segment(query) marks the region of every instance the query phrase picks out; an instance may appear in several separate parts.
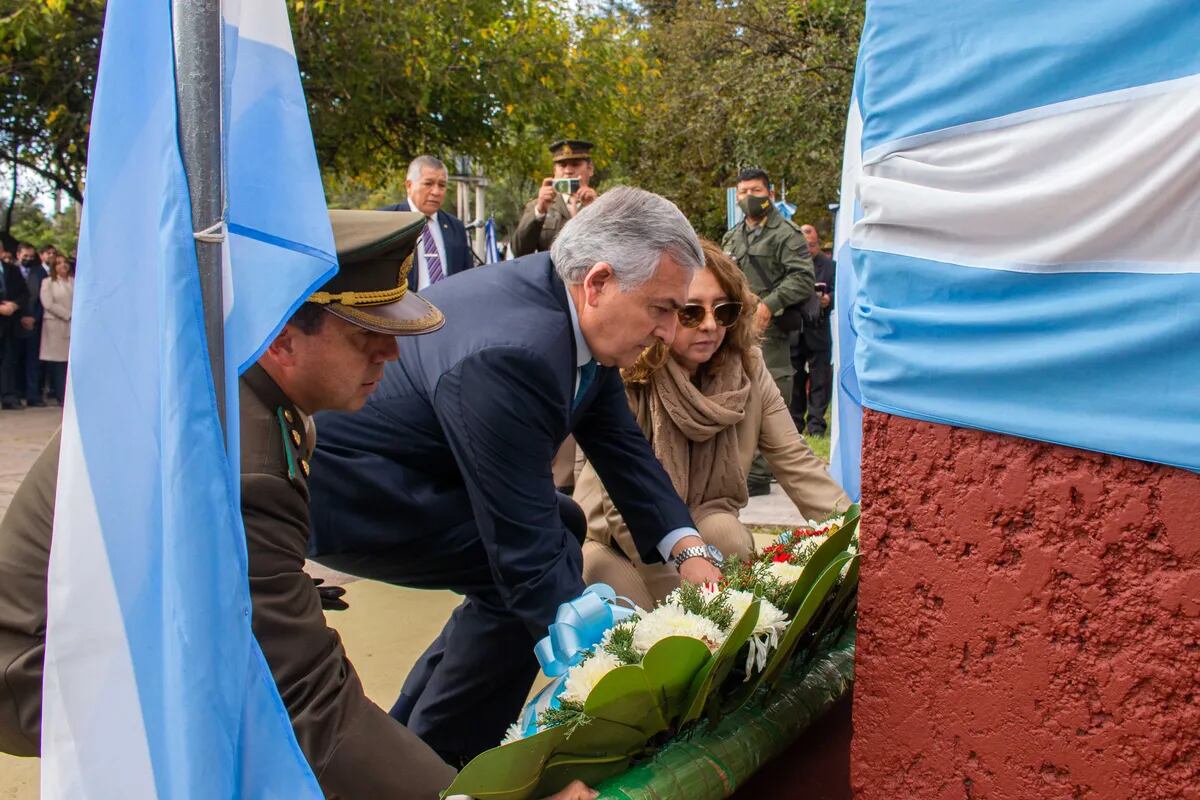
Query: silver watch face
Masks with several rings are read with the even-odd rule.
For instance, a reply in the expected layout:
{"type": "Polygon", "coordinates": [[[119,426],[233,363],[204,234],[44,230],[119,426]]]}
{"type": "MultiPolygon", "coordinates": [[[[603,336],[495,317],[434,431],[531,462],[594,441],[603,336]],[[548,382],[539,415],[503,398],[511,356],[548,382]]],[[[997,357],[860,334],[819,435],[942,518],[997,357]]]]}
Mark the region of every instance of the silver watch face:
{"type": "Polygon", "coordinates": [[[713,545],[709,544],[706,547],[708,556],[716,566],[723,565],[724,557],[721,551],[713,545]]]}

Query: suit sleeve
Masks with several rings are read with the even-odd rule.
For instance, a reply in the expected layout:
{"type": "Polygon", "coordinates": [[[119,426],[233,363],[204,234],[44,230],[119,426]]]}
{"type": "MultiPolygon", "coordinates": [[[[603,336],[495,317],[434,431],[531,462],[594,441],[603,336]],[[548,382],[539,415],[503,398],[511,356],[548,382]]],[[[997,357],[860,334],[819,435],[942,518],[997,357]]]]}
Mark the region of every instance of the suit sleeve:
{"type": "Polygon", "coordinates": [[[520,347],[497,347],[475,352],[442,376],[434,394],[434,408],[464,480],[492,573],[505,604],[537,635],[542,635],[560,604],[582,593],[582,559],[579,544],[562,524],[550,463],[565,432],[565,411],[557,379],[542,358],[520,347]]]}
{"type": "Polygon", "coordinates": [[[813,263],[806,243],[801,233],[785,221],[787,235],[782,238],[775,256],[784,267],[783,276],[772,291],[762,298],[762,302],[771,310],[772,314],[778,314],[785,308],[805,300],[813,293],[815,280],[813,263]]]}
{"type": "Polygon", "coordinates": [[[315,584],[303,570],[308,534],[307,503],[285,479],[271,475],[243,475],[242,505],[248,548],[253,629],[289,713],[298,742],[328,798],[409,798],[413,800],[434,800],[456,774],[430,748],[366,697],[361,682],[346,656],[338,634],[326,624],[315,584]]]}
{"type": "MultiPolygon", "coordinates": [[[[455,272],[466,271],[474,266],[474,259],[467,230],[463,222],[452,216],[450,224],[450,235],[456,239],[458,243],[457,249],[461,263],[455,267],[455,272]]],[[[451,250],[448,243],[447,251],[451,250]]]]}
{"type": "Polygon", "coordinates": [[[17,304],[18,310],[14,313],[13,318],[32,316],[33,312],[31,306],[28,285],[26,281],[21,275],[19,269],[15,268],[8,271],[6,278],[8,299],[17,304]]]}
{"type": "Polygon", "coordinates": [[[574,434],[629,529],[643,562],[649,564],[663,562],[656,546],[666,534],[683,527],[696,527],[686,506],[678,494],[631,412],[618,370],[605,368],[604,377],[595,399],[574,430],[574,434]]]}
{"type": "Polygon", "coordinates": [[[754,379],[757,383],[763,400],[762,426],[759,437],[759,448],[781,486],[800,512],[808,519],[820,519],[833,510],[843,510],[850,505],[850,501],[841,488],[829,475],[825,463],[814,454],[799,432],[776,384],[761,359],[756,365],[754,379]]]}
{"type": "Polygon", "coordinates": [[[519,257],[531,254],[538,250],[540,237],[545,217],[538,219],[535,212],[536,200],[529,202],[526,206],[512,238],[512,246],[514,254],[519,257]]]}

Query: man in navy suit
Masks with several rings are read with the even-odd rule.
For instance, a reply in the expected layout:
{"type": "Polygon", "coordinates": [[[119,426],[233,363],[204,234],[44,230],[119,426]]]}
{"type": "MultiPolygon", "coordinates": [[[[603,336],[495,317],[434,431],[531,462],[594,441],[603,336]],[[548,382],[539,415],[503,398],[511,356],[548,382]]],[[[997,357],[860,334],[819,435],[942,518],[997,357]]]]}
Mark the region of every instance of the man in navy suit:
{"type": "Polygon", "coordinates": [[[410,163],[405,182],[407,198],[404,202],[386,207],[381,210],[404,211],[416,211],[424,214],[429,220],[417,248],[415,267],[409,274],[409,290],[422,291],[447,277],[472,268],[474,262],[464,225],[458,218],[441,210],[448,183],[448,170],[442,161],[430,155],[421,155],[410,163]]]}
{"type": "Polygon", "coordinates": [[[699,242],[688,221],[670,201],[642,190],[612,189],[566,224],[549,253],[533,254],[496,270],[476,270],[423,292],[447,317],[443,330],[419,337],[399,337],[400,361],[391,363],[370,402],[358,413],[319,415],[320,440],[311,473],[313,557],[337,569],[377,580],[421,588],[452,589],[466,598],[412,671],[391,713],[454,765],[498,744],[528,694],[537,666],[531,648],[546,632],[560,604],[581,594],[583,517],[578,505],[555,490],[550,462],[565,437],[572,432],[604,482],[648,562],[674,561],[683,579],[698,583],[718,580],[720,554],[705,548],[686,509],[629,411],[619,372],[657,339],[672,340],[692,276],[704,262],[699,242]]]}

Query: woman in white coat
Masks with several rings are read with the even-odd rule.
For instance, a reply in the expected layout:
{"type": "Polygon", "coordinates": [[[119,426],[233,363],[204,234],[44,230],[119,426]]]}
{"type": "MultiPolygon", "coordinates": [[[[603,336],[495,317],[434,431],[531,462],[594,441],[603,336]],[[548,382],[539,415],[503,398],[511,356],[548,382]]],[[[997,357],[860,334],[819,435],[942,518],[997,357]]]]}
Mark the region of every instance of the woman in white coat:
{"type": "Polygon", "coordinates": [[[73,300],[74,282],[69,263],[63,255],[55,258],[51,275],[41,283],[40,297],[44,312],[39,359],[45,363],[48,371],[51,396],[56,399],[60,405],[64,402],[66,386],[66,374],[70,340],[71,313],[73,300]]]}

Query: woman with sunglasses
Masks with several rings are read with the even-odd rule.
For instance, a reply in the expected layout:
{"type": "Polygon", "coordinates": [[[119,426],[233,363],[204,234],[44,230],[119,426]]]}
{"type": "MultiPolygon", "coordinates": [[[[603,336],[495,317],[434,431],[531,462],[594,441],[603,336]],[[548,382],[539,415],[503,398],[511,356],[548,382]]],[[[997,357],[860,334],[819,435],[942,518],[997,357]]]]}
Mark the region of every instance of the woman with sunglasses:
{"type": "MultiPolygon", "coordinates": [[[[763,453],[783,489],[805,517],[814,520],[851,503],[801,437],[764,361],[753,330],[753,312],[758,303],[740,269],[716,244],[702,239],[706,264],[690,285],[688,302],[679,312],[679,327],[670,348],[661,343],[651,348],[623,375],[631,409],[686,504],[714,558],[743,558],[753,550],[753,538],[737,516],[748,501],[746,475],[757,448],[763,453]]],[[[573,495],[588,516],[588,534],[583,547],[585,583],[605,582],[643,608],[649,608],[680,584],[674,565],[643,563],[624,524],[591,466],[585,465],[573,495]]]]}

